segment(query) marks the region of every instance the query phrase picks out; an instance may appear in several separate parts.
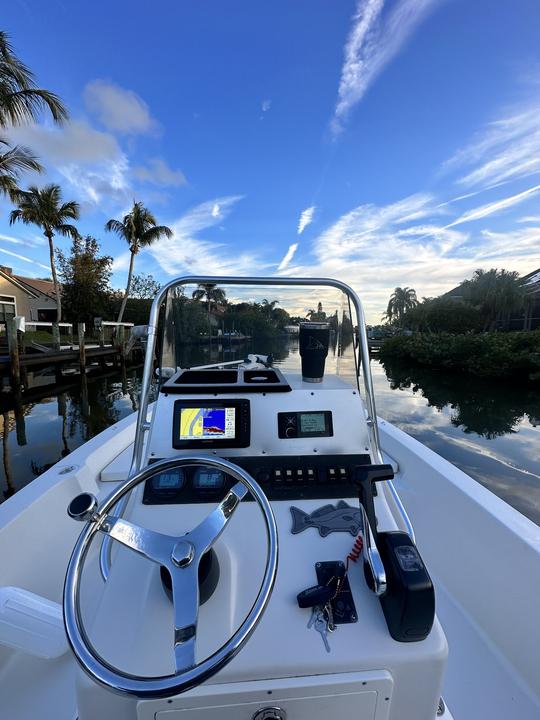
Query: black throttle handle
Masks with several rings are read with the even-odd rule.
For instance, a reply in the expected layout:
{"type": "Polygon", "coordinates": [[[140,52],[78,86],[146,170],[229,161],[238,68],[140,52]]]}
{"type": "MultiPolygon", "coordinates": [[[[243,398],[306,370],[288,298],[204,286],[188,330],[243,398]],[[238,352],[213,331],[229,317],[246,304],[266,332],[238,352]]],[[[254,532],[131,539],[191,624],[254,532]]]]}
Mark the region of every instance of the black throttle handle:
{"type": "Polygon", "coordinates": [[[374,483],[382,481],[390,480],[394,478],[394,472],[391,464],[373,464],[371,465],[359,465],[354,468],[353,477],[353,481],[357,488],[358,492],[359,501],[364,508],[374,536],[377,540],[377,524],[374,506],[374,483]]]}

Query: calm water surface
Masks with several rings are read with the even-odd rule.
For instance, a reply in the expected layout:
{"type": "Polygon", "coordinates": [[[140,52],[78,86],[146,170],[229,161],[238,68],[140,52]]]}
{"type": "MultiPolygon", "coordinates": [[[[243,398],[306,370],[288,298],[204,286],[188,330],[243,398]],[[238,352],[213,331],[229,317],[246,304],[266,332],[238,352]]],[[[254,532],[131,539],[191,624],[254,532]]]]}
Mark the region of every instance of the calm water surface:
{"type": "MultiPolygon", "coordinates": [[[[379,415],[396,425],[450,461],[540,525],[540,390],[505,383],[487,382],[461,375],[450,375],[442,371],[396,366],[383,367],[377,360],[371,360],[379,415]]],[[[132,368],[123,374],[115,372],[88,377],[85,383],[76,378],[63,380],[61,386],[47,387],[55,379],[44,372],[30,378],[30,392],[16,408],[6,393],[0,396],[0,434],[2,438],[2,462],[0,468],[0,501],[7,498],[53,464],[99,432],[137,409],[141,368],[132,368]]],[[[245,356],[250,347],[200,347],[190,346],[181,360],[183,366],[245,356]]],[[[264,350],[272,353],[284,370],[298,365],[298,347],[294,342],[280,340],[265,344],[264,350]]],[[[259,351],[264,349],[259,341],[259,351]]]]}

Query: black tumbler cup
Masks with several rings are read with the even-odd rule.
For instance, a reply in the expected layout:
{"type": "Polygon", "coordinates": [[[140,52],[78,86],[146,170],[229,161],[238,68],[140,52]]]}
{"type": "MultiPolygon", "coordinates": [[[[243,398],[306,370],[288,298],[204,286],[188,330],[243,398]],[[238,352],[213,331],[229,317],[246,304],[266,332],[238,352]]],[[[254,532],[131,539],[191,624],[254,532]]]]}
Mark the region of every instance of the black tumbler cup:
{"type": "Polygon", "coordinates": [[[328,353],[329,341],[329,323],[325,322],[306,322],[300,324],[299,337],[299,346],[301,358],[302,374],[302,381],[316,383],[322,382],[324,375],[325,360],[328,353]]]}

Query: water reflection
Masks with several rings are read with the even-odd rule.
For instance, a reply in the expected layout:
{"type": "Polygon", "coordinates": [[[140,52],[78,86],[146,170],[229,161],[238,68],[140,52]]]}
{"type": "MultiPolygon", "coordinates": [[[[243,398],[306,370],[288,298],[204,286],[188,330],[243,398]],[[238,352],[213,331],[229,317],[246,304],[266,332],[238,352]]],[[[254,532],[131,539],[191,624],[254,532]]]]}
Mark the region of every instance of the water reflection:
{"type": "Polygon", "coordinates": [[[539,391],[528,387],[520,387],[512,383],[498,383],[450,373],[445,370],[402,366],[392,363],[383,367],[378,361],[371,361],[379,414],[468,474],[536,523],[540,524],[540,456],[539,391]]]}
{"type": "Polygon", "coordinates": [[[491,439],[515,432],[523,419],[527,419],[533,427],[540,425],[540,390],[529,387],[512,387],[510,392],[507,384],[487,381],[464,374],[457,374],[387,361],[383,365],[392,390],[411,389],[413,393],[418,393],[427,400],[427,405],[442,410],[447,407],[451,408],[450,419],[453,426],[459,427],[466,433],[473,433],[491,439]]]}
{"type": "Polygon", "coordinates": [[[253,353],[272,355],[275,363],[279,365],[284,363],[290,356],[298,353],[298,338],[269,337],[262,340],[251,340],[240,342],[214,340],[212,343],[179,344],[176,349],[176,359],[177,365],[183,368],[220,362],[230,362],[246,358],[248,354],[253,353]]]}
{"type": "Polygon", "coordinates": [[[0,434],[2,438],[2,462],[3,476],[2,499],[6,499],[92,437],[137,409],[137,401],[140,391],[140,368],[124,369],[112,370],[104,374],[100,371],[95,375],[62,377],[57,385],[53,373],[40,372],[33,375],[29,373],[28,390],[25,394],[0,394],[0,434]]]}
{"type": "MultiPolygon", "coordinates": [[[[481,380],[463,375],[451,375],[443,371],[388,363],[383,367],[374,359],[372,365],[379,414],[402,429],[476,479],[533,520],[540,523],[540,478],[539,474],[540,420],[540,390],[481,380]]],[[[45,372],[29,374],[29,390],[22,395],[0,394],[0,433],[2,440],[2,462],[0,468],[0,501],[7,498],[59,460],[110,425],[137,410],[141,383],[141,367],[97,372],[81,380],[78,376],[57,378],[45,372]]],[[[285,371],[299,372],[300,362],[297,337],[264,339],[242,343],[217,342],[184,346],[177,363],[184,367],[245,358],[250,352],[272,354],[276,364],[285,371]]],[[[337,372],[349,382],[353,382],[355,368],[350,346],[342,356],[334,342],[327,359],[327,372],[337,372]]]]}

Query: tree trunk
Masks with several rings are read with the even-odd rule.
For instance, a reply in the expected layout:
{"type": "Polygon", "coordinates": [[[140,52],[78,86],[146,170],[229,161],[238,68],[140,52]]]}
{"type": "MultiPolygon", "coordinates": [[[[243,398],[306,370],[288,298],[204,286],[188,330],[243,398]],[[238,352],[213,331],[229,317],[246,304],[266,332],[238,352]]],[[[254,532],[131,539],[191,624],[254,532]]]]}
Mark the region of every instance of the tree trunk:
{"type": "Polygon", "coordinates": [[[49,247],[51,271],[54,289],[57,305],[57,322],[61,322],[62,315],[61,314],[61,295],[56,272],[54,255],[53,234],[51,230],[45,230],[44,234],[48,241],[49,247]]]}
{"type": "Polygon", "coordinates": [[[129,268],[126,288],[125,293],[121,306],[117,320],[118,323],[122,322],[122,320],[125,310],[130,290],[132,279],[134,264],[135,253],[131,250],[131,255],[129,268]]]}

